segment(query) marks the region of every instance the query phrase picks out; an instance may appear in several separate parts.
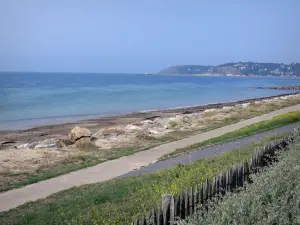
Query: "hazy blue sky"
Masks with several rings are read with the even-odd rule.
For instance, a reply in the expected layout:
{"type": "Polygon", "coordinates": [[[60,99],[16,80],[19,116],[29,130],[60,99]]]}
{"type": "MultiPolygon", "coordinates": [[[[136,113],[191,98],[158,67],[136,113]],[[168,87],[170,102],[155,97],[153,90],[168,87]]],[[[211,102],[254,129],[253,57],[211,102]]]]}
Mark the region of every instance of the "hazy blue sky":
{"type": "Polygon", "coordinates": [[[222,0],[130,0],[83,0],[79,1],[75,0],[0,0],[0,70],[37,71],[108,72],[155,72],[170,65],[185,64],[205,64],[213,65],[227,62],[236,61],[281,62],[287,63],[300,61],[300,0],[243,0],[230,1],[222,0]]]}

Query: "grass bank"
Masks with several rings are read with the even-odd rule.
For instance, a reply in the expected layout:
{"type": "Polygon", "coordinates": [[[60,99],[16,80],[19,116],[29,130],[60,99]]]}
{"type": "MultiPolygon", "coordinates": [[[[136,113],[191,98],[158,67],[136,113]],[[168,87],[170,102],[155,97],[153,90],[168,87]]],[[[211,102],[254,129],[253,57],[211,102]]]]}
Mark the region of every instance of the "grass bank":
{"type": "Polygon", "coordinates": [[[161,159],[165,159],[174,156],[197,149],[205,147],[212,145],[219,144],[233,140],[245,137],[251,136],[257,133],[274,129],[275,128],[290,124],[295,123],[300,121],[300,111],[294,111],[296,112],[292,112],[280,115],[275,117],[270,120],[259,122],[232,132],[227,133],[218,137],[214,138],[195,144],[189,146],[184,148],[177,149],[173,152],[162,157],[161,159]]]}
{"type": "Polygon", "coordinates": [[[300,199],[300,176],[299,178],[300,168],[299,164],[300,158],[300,154],[299,139],[298,142],[290,146],[290,150],[282,153],[279,157],[278,162],[270,167],[265,169],[262,173],[256,175],[252,175],[253,183],[246,185],[246,190],[236,193],[227,194],[221,203],[214,205],[214,208],[208,211],[200,211],[191,218],[186,221],[181,221],[181,225],[193,224],[198,225],[202,224],[213,225],[235,224],[252,225],[269,225],[280,224],[284,225],[293,224],[299,224],[300,220],[300,207],[299,203],[300,199]]]}
{"type": "Polygon", "coordinates": [[[283,134],[271,137],[267,137],[259,142],[255,142],[250,145],[207,159],[201,159],[194,163],[189,165],[179,165],[167,170],[154,173],[120,179],[116,179],[101,183],[72,188],[68,190],[54,194],[45,199],[29,203],[7,212],[0,213],[0,224],[88,224],[129,224],[138,212],[142,213],[156,206],[161,200],[161,194],[167,193],[174,194],[178,194],[183,188],[192,186],[201,182],[208,178],[212,178],[215,174],[223,170],[225,171],[233,165],[250,157],[257,147],[264,146],[267,142],[281,138],[283,134]]]}

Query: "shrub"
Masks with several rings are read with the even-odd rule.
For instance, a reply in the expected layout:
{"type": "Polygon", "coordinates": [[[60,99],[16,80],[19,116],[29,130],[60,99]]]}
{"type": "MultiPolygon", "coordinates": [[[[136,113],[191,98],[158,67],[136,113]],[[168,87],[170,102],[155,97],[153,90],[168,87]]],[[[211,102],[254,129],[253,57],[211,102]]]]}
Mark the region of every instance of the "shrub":
{"type": "Polygon", "coordinates": [[[271,167],[265,169],[262,173],[252,176],[254,183],[246,185],[246,190],[236,193],[226,195],[222,202],[211,208],[208,212],[201,210],[193,217],[188,219],[185,221],[180,221],[179,224],[212,224],[217,225],[232,224],[255,225],[292,224],[300,224],[300,168],[299,164],[300,156],[300,151],[299,140],[297,144],[291,146],[290,151],[285,152],[279,157],[279,161],[271,167]]]}
{"type": "Polygon", "coordinates": [[[170,121],[169,124],[170,127],[173,128],[177,126],[178,124],[178,123],[174,121],[170,121]]]}
{"type": "Polygon", "coordinates": [[[117,127],[113,127],[105,129],[102,133],[103,136],[118,135],[124,134],[125,133],[124,129],[117,127]]]}
{"type": "Polygon", "coordinates": [[[89,140],[89,138],[83,138],[81,139],[77,141],[76,140],[76,145],[79,150],[84,151],[89,151],[98,150],[98,148],[94,143],[89,140]]]}
{"type": "Polygon", "coordinates": [[[142,131],[137,131],[135,136],[140,139],[147,140],[154,140],[155,138],[153,136],[149,135],[149,133],[145,131],[141,130],[142,131]]]}

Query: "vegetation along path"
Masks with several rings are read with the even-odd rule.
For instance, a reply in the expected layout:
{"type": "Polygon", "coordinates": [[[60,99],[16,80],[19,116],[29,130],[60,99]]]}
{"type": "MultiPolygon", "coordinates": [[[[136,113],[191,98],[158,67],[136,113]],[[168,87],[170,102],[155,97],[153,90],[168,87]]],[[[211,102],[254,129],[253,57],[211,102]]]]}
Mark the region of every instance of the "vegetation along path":
{"type": "MultiPolygon", "coordinates": [[[[23,204],[29,201],[34,201],[48,196],[54,193],[76,186],[104,181],[123,175],[131,171],[156,162],[161,157],[174,151],[175,149],[182,148],[213,138],[217,137],[255,123],[271,119],[275,116],[294,111],[300,110],[300,105],[295,105],[260,116],[243,121],[207,132],[199,134],[180,140],[158,146],[148,150],[114,160],[105,162],[101,164],[64,175],[37,183],[26,186],[22,188],[13,190],[0,194],[0,211],[5,211],[23,204]]],[[[212,151],[211,155],[215,155],[215,151],[212,151]]]]}

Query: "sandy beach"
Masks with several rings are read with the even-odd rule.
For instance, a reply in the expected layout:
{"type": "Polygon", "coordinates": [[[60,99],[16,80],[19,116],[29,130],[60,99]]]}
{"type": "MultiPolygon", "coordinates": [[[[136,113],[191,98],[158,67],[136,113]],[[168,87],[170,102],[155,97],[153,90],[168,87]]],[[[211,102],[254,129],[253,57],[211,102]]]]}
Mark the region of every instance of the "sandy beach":
{"type": "MultiPolygon", "coordinates": [[[[199,106],[176,108],[163,110],[139,112],[124,115],[96,118],[77,122],[43,126],[25,130],[11,131],[0,131],[0,192],[25,185],[87,167],[144,151],[151,148],[169,143],[177,143],[177,141],[243,121],[275,111],[300,104],[300,93],[281,95],[251,99],[241,101],[212,104],[199,106]],[[74,139],[70,136],[75,129],[81,133],[79,137],[74,139]]],[[[174,146],[170,151],[175,150],[179,147],[174,146]]]]}
{"type": "Polygon", "coordinates": [[[281,94],[283,95],[278,95],[266,97],[250,99],[247,99],[240,101],[219,103],[213,104],[204,105],[188,107],[180,107],[172,109],[159,110],[155,111],[138,112],[117,116],[111,116],[103,117],[75,122],[56,124],[43,126],[39,126],[34,128],[22,130],[10,131],[0,131],[0,149],[7,146],[16,145],[17,143],[30,142],[36,141],[47,138],[56,138],[65,137],[69,133],[72,128],[76,126],[80,126],[85,127],[89,129],[93,132],[95,132],[100,128],[130,124],[138,123],[144,120],[152,120],[156,118],[164,118],[173,116],[179,114],[189,114],[193,113],[202,112],[207,109],[220,108],[228,106],[233,106],[237,104],[249,103],[270,99],[277,97],[289,96],[294,94],[281,94]]]}
{"type": "Polygon", "coordinates": [[[283,95],[278,95],[266,97],[250,99],[246,99],[241,101],[237,101],[220,103],[196,106],[188,107],[180,107],[172,109],[159,110],[142,112],[136,112],[128,114],[116,116],[109,116],[86,120],[82,120],[77,122],[63,123],[43,126],[39,126],[34,128],[22,130],[10,131],[0,131],[0,149],[16,145],[19,143],[24,143],[36,141],[43,139],[50,138],[63,138],[67,136],[70,131],[73,127],[78,126],[89,128],[92,132],[96,132],[99,128],[103,128],[123,125],[139,123],[144,120],[152,120],[156,118],[165,118],[180,114],[188,114],[202,112],[208,109],[213,109],[234,106],[238,104],[251,103],[264,100],[272,99],[277,97],[290,96],[295,94],[281,94],[283,95]]]}

